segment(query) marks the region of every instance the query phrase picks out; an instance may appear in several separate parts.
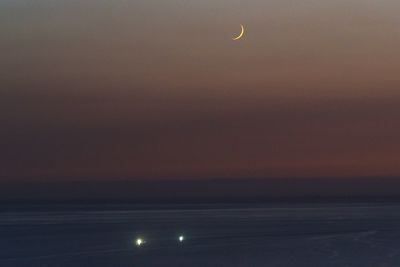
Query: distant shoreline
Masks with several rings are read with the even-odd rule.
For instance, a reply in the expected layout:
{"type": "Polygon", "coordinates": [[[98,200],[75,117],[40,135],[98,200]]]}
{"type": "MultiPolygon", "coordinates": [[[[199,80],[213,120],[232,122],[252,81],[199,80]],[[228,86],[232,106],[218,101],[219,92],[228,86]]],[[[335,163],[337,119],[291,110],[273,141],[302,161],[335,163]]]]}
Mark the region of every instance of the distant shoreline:
{"type": "Polygon", "coordinates": [[[166,209],[204,209],[215,208],[219,209],[232,208],[265,208],[269,206],[282,206],[313,205],[343,205],[347,206],[356,205],[374,205],[378,204],[385,205],[395,205],[400,204],[400,196],[383,196],[379,197],[375,196],[366,197],[362,197],[303,197],[277,198],[217,199],[121,199],[85,199],[63,200],[39,199],[31,200],[27,199],[13,200],[4,200],[0,201],[0,212],[21,211],[41,211],[94,210],[153,210],[157,209],[161,210],[166,209]]]}

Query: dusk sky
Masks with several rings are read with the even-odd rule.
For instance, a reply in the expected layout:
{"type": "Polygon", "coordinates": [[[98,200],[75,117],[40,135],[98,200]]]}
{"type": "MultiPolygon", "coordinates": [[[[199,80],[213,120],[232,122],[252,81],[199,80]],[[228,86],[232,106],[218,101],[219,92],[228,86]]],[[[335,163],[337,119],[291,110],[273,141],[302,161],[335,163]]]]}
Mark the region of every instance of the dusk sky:
{"type": "Polygon", "coordinates": [[[400,0],[314,0],[310,1],[278,0],[201,0],[0,0],[0,174],[2,182],[25,181],[176,179],[300,177],[327,177],[400,176],[400,0]],[[240,23],[246,28],[244,37],[236,42],[231,39],[240,32],[240,23]]]}

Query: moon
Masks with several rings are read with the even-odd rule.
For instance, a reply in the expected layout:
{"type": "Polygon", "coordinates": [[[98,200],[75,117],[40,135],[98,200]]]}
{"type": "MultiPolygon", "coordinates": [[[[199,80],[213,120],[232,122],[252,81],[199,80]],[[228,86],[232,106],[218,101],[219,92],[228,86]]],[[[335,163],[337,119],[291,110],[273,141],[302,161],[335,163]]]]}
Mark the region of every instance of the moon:
{"type": "Polygon", "coordinates": [[[241,29],[241,33],[237,36],[231,39],[235,41],[241,39],[243,37],[245,30],[243,25],[241,24],[240,23],[241,29]]]}

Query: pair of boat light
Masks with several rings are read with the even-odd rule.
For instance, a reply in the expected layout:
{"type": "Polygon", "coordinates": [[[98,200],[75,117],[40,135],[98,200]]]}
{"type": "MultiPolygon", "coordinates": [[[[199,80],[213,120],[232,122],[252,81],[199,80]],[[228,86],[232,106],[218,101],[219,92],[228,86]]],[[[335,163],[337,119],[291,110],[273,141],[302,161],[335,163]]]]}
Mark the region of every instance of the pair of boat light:
{"type": "MultiPolygon", "coordinates": [[[[142,238],[138,237],[140,238],[137,238],[135,242],[136,246],[140,247],[141,246],[147,242],[142,238]]],[[[181,234],[178,238],[178,242],[183,242],[185,239],[186,238],[182,235],[181,234]]]]}

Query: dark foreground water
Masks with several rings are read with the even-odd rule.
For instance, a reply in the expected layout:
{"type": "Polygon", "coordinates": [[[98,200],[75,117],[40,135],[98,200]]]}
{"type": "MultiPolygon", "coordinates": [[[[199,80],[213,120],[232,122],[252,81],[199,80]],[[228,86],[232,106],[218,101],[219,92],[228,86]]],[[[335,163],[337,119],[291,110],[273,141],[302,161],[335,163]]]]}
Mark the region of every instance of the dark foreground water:
{"type": "Polygon", "coordinates": [[[49,266],[53,267],[78,266],[114,267],[123,266],[296,266],[400,266],[400,205],[392,203],[381,204],[314,204],[280,205],[215,205],[186,207],[173,205],[140,207],[115,205],[104,208],[83,207],[58,210],[16,210],[9,209],[0,213],[0,266],[49,266]],[[135,246],[135,240],[140,236],[145,242],[141,247],[135,246]],[[178,241],[178,235],[184,235],[185,239],[182,243],[178,241]]]}

